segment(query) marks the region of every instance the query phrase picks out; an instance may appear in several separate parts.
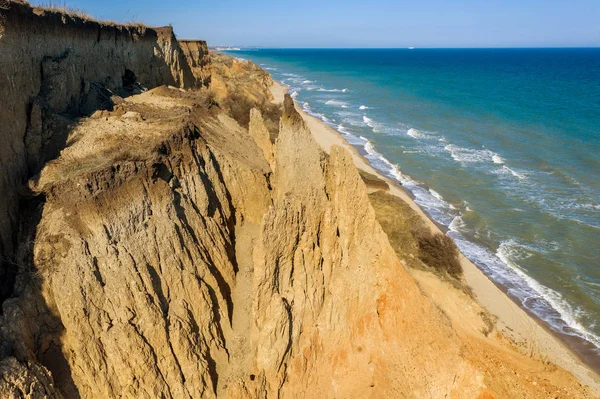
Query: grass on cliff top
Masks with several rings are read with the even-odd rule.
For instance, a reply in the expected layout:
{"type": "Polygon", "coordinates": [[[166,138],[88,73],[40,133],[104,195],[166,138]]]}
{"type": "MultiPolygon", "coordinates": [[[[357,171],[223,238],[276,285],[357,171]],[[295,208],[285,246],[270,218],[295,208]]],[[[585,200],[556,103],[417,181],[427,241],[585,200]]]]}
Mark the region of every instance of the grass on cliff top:
{"type": "Polygon", "coordinates": [[[51,11],[58,12],[83,19],[88,20],[94,20],[94,18],[86,11],[78,7],[69,5],[65,1],[61,2],[57,1],[47,1],[43,2],[39,2],[32,7],[51,11]]]}
{"type": "Polygon", "coordinates": [[[434,272],[437,275],[470,295],[470,290],[463,280],[463,271],[459,261],[459,252],[453,241],[447,236],[432,232],[421,218],[409,205],[399,198],[383,191],[377,191],[369,194],[369,198],[376,213],[376,217],[386,234],[393,248],[402,262],[412,268],[434,272]]]}
{"type": "MultiPolygon", "coordinates": [[[[76,6],[71,5],[64,1],[38,1],[33,4],[27,1],[24,2],[28,4],[33,8],[37,9],[65,14],[66,15],[88,21],[100,23],[106,25],[132,27],[147,28],[148,26],[141,22],[136,20],[134,15],[129,22],[120,22],[104,20],[101,20],[94,17],[85,10],[76,6]]],[[[0,0],[0,6],[3,2],[0,0]]],[[[10,3],[10,1],[5,1],[6,3],[10,3]]]]}

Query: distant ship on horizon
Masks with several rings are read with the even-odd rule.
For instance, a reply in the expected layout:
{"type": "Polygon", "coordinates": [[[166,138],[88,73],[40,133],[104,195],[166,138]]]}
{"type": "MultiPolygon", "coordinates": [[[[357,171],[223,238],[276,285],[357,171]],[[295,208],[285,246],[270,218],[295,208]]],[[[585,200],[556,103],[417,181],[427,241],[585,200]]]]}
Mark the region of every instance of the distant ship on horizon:
{"type": "Polygon", "coordinates": [[[408,47],[409,50],[413,50],[416,48],[414,47],[408,47]]]}

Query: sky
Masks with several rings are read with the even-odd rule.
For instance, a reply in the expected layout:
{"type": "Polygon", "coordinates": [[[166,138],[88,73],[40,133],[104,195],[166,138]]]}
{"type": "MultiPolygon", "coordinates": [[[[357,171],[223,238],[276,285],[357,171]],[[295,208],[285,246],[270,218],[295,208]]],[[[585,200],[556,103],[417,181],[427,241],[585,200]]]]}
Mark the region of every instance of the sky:
{"type": "Polygon", "coordinates": [[[244,1],[240,0],[183,1],[133,0],[68,0],[66,4],[85,10],[97,18],[123,22],[140,21],[157,26],[172,24],[179,38],[207,40],[210,45],[319,48],[324,47],[366,48],[377,47],[600,47],[600,0],[360,0],[297,0],[293,1],[281,0],[244,1]]]}

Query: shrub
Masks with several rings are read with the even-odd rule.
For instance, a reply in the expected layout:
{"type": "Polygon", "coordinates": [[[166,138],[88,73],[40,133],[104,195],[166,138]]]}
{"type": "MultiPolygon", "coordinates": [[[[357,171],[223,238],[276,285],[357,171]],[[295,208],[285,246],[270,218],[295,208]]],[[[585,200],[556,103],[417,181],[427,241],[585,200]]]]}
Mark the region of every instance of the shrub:
{"type": "Polygon", "coordinates": [[[227,105],[229,109],[229,113],[231,117],[237,121],[239,125],[248,128],[249,124],[250,116],[250,110],[256,105],[247,98],[248,97],[234,93],[227,99],[227,105]]]}
{"type": "Polygon", "coordinates": [[[466,292],[469,290],[460,282],[462,277],[462,268],[460,264],[458,250],[451,238],[438,233],[434,234],[418,214],[404,201],[384,191],[379,190],[368,195],[376,214],[376,218],[387,235],[390,243],[400,258],[407,266],[418,269],[430,270],[443,277],[447,276],[458,283],[458,286],[466,292]]]}
{"type": "Polygon", "coordinates": [[[463,271],[459,259],[459,253],[456,246],[450,237],[440,234],[424,234],[421,232],[416,235],[419,251],[418,255],[419,259],[429,266],[439,271],[445,272],[451,276],[457,278],[461,278],[463,271]]]}
{"type": "Polygon", "coordinates": [[[245,128],[249,128],[250,115],[250,111],[252,108],[256,108],[260,110],[264,121],[273,142],[277,136],[279,131],[279,122],[281,115],[281,109],[279,105],[267,101],[260,103],[252,100],[243,94],[233,93],[225,101],[225,106],[228,110],[231,117],[238,122],[239,125],[245,128]]]}

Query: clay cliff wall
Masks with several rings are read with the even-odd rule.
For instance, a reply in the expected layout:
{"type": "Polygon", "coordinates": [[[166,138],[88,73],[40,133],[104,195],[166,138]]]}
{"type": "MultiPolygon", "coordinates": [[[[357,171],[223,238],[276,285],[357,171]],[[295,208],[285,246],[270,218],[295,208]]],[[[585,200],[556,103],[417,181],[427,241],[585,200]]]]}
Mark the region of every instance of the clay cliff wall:
{"type": "Polygon", "coordinates": [[[14,253],[20,220],[19,203],[26,180],[37,173],[45,162],[55,157],[66,144],[66,138],[75,117],[90,114],[98,109],[111,109],[121,98],[146,88],[167,85],[189,88],[199,87],[210,82],[208,50],[205,42],[187,42],[181,49],[171,27],[149,28],[141,26],[124,26],[87,20],[57,12],[33,8],[24,2],[4,2],[0,10],[0,140],[0,258],[0,299],[10,296],[15,267],[14,253]]]}

